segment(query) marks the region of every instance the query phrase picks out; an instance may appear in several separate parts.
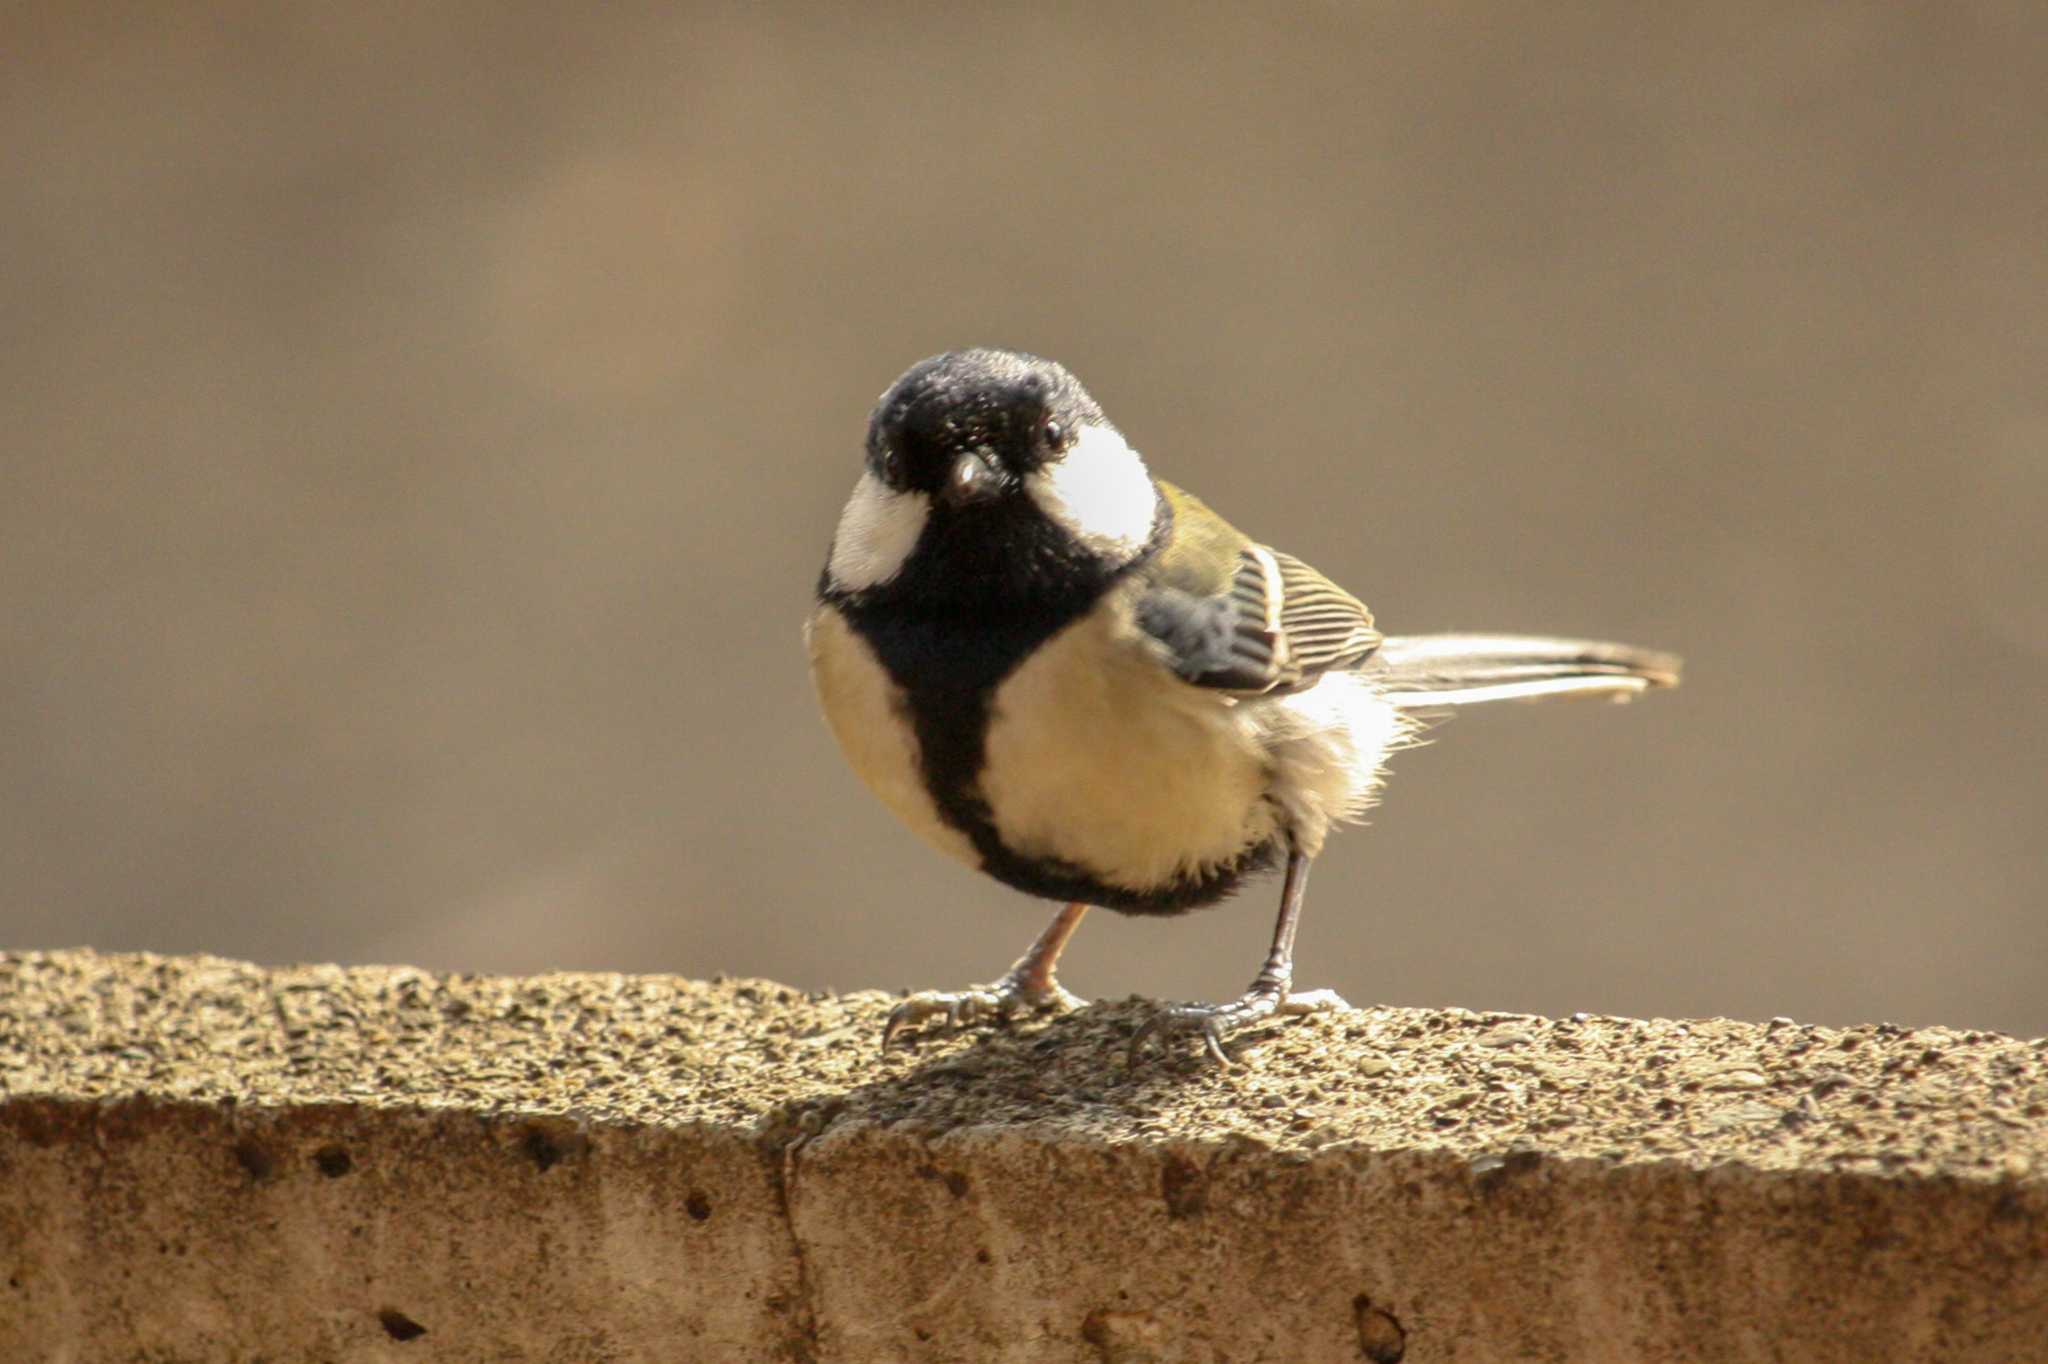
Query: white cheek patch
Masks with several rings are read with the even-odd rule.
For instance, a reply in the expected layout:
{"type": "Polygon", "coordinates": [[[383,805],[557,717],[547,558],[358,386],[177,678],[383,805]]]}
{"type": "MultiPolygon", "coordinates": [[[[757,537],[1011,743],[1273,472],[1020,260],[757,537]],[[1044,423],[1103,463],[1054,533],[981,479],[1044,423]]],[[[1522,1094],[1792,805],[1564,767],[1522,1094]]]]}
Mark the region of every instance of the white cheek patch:
{"type": "Polygon", "coordinates": [[[859,591],[880,585],[896,576],[914,549],[928,520],[929,500],[923,493],[891,489],[869,472],[863,473],[844,509],[834,537],[828,565],[830,585],[843,591],[859,591]]]}
{"type": "Polygon", "coordinates": [[[1141,552],[1150,538],[1157,507],[1157,492],[1141,458],[1115,430],[1105,427],[1083,426],[1066,455],[1031,475],[1026,481],[1028,492],[1041,511],[1095,553],[1115,561],[1127,561],[1141,552]]]}

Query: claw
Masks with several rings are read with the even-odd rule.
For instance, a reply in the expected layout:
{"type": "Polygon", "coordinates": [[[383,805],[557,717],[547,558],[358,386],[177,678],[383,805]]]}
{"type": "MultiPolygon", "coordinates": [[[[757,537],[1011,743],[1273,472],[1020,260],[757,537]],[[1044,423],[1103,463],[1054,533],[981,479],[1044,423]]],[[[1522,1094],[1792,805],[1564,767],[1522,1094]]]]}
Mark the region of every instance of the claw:
{"type": "Polygon", "coordinates": [[[1349,1007],[1342,997],[1328,989],[1282,995],[1276,992],[1254,991],[1230,1003],[1214,1005],[1176,1005],[1160,1010],[1144,1022],[1132,1037],[1127,1049],[1127,1064],[1135,1066],[1145,1043],[1156,1035],[1163,1040],[1169,1035],[1199,1034],[1207,1054],[1221,1067],[1233,1064],[1221,1045],[1225,1036],[1268,1017],[1297,1015],[1349,1007]]]}
{"type": "Polygon", "coordinates": [[[1020,1012],[1039,1013],[1063,1013],[1082,1006],[1085,1002],[1053,982],[1037,987],[1008,975],[993,984],[973,986],[954,992],[926,991],[911,995],[893,1006],[883,1028],[882,1048],[886,1050],[902,1030],[943,1015],[943,1031],[950,1032],[994,1017],[1006,1020],[1020,1012]]]}

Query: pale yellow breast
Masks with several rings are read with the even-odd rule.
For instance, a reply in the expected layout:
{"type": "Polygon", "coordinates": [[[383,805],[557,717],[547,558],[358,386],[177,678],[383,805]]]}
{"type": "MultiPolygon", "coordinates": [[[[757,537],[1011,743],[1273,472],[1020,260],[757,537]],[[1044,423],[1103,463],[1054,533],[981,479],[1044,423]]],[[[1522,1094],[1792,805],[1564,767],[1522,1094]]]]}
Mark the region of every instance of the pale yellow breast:
{"type": "Polygon", "coordinates": [[[968,838],[942,820],[923,783],[915,740],[902,714],[902,695],[873,652],[836,611],[821,606],[806,625],[806,638],[812,676],[826,719],[856,774],[893,813],[935,848],[978,869],[981,861],[968,838]]]}
{"type": "Polygon", "coordinates": [[[1028,857],[1049,855],[1078,864],[1105,882],[1135,889],[1151,888],[1178,875],[1232,859],[1274,832],[1274,813],[1262,798],[1268,774],[1251,728],[1224,696],[1185,685],[1166,670],[1133,626],[1102,610],[1080,620],[1037,650],[1002,683],[994,697],[981,788],[1007,845],[1028,857]]]}

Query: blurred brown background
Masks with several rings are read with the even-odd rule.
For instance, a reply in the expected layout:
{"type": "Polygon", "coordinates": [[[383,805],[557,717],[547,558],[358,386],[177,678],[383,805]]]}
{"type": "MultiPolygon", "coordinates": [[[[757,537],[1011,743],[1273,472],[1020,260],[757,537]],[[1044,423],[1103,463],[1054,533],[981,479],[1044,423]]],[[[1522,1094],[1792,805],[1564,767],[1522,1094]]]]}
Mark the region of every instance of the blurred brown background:
{"type": "MultiPolygon", "coordinates": [[[[1040,927],[1044,908],[928,854],[855,785],[813,711],[797,633],[873,397],[911,360],[960,343],[1023,346],[1074,366],[1156,467],[1365,595],[1389,629],[1502,628],[1605,635],[1685,652],[1687,688],[1629,709],[1563,705],[1470,715],[1403,759],[1375,825],[1332,844],[1305,919],[1302,979],[1371,1002],[2048,1028],[2044,727],[2048,708],[2048,11],[2019,1],[1930,5],[1072,7],[985,15],[974,6],[8,5],[0,15],[0,452],[0,947],[88,945],[509,971],[564,967],[770,976],[803,986],[952,985],[992,976],[1040,927]]],[[[1216,998],[1241,988],[1263,952],[1276,890],[1264,885],[1224,909],[1173,922],[1093,917],[1066,972],[1082,992],[1216,998]]]]}

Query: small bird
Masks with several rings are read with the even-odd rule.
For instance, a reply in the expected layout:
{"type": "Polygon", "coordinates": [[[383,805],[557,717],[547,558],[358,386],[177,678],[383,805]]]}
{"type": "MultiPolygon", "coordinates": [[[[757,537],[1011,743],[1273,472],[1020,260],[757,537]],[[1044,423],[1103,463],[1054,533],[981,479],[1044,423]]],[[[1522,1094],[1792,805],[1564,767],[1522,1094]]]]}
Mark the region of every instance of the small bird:
{"type": "Polygon", "coordinates": [[[1297,558],[1248,538],[1193,496],[1157,478],[1068,369],[1027,353],[975,347],[916,363],[882,394],[868,421],[864,468],[838,521],[805,633],[812,676],[828,723],[855,771],[889,809],[934,847],[1018,890],[1065,905],[1010,971],[990,985],[909,995],[891,1011],[882,1041],[933,1018],[951,1027],[1020,1012],[1059,1012],[1083,1003],[1057,984],[1055,962],[1089,905],[1137,915],[1174,915],[1215,903],[1276,863],[1285,869],[1271,952],[1242,998],[1161,1009],[1131,1039],[1133,1057],[1148,1037],[1196,1036],[1219,1063],[1228,1034],[1270,1016],[1344,1006],[1332,991],[1293,992],[1293,949],[1310,867],[1334,824],[1357,819],[1376,801],[1387,753],[1411,741],[1434,712],[1495,700],[1573,694],[1626,698],[1678,682],[1679,659],[1609,643],[1501,635],[1381,636],[1366,605],[1297,558]]]}

